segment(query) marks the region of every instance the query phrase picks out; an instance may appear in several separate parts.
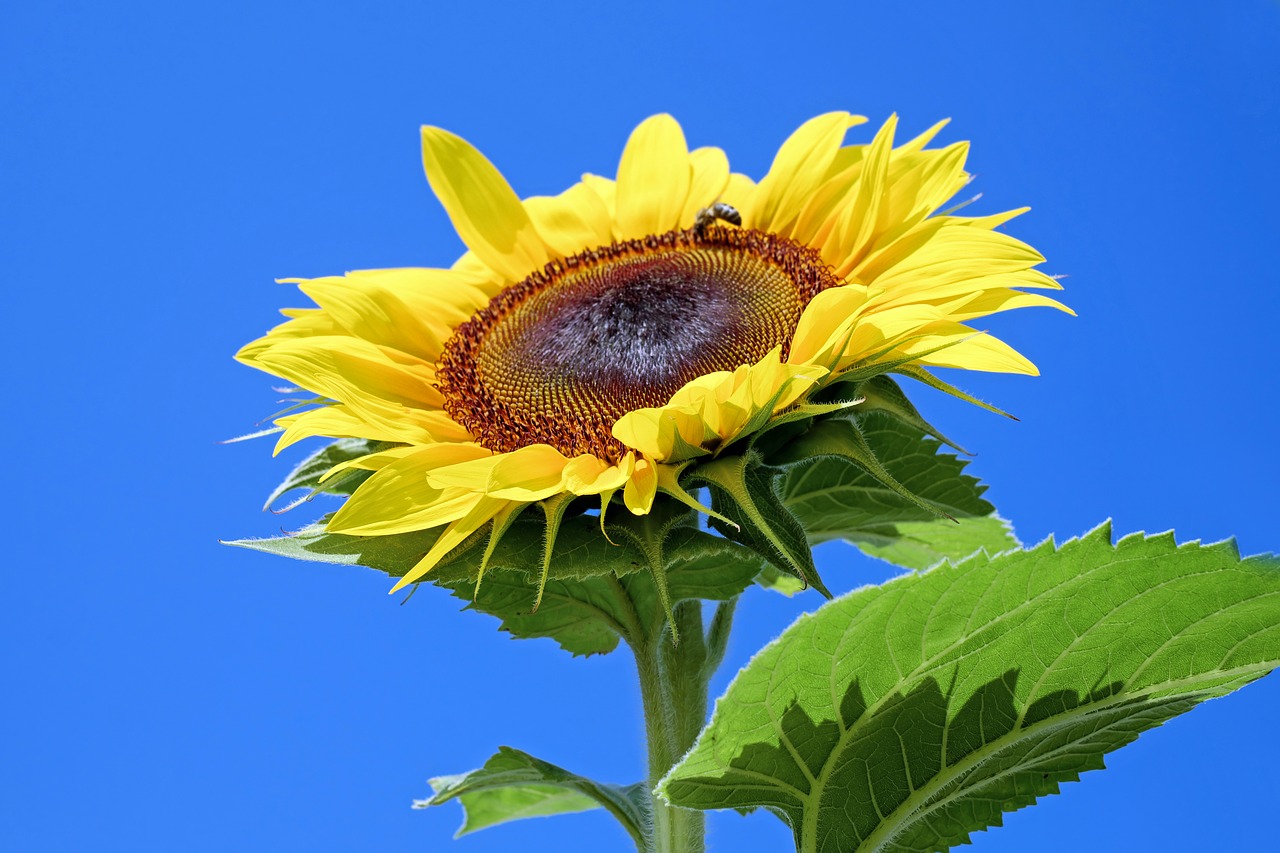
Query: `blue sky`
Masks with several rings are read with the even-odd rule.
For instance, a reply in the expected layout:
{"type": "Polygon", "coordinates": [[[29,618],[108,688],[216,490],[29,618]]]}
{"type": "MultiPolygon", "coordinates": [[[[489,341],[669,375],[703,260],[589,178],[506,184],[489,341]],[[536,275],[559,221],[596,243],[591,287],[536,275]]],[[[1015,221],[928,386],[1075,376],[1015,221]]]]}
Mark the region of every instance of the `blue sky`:
{"type": "MultiPolygon", "coordinates": [[[[42,3],[0,10],[0,236],[9,317],[4,336],[9,545],[1,632],[6,700],[0,847],[12,850],[624,850],[627,838],[602,813],[515,824],[450,843],[458,809],[408,810],[431,776],[470,770],[502,743],[605,780],[631,782],[644,764],[637,694],[627,654],[574,661],[548,641],[516,643],[439,591],[425,589],[402,607],[376,573],[297,563],[220,547],[216,539],[269,534],[307,520],[259,513],[260,500],[289,467],[263,444],[217,445],[273,409],[270,381],[229,358],[299,297],[271,280],[371,267],[449,264],[461,247],[420,172],[417,125],[440,124],[477,143],[524,195],[557,192],[586,170],[611,174],[630,128],[655,111],[676,114],[693,145],[722,145],[737,169],[759,177],[785,135],[815,113],[846,108],[880,121],[896,110],[907,133],[952,116],[942,140],[972,139],[979,213],[1032,205],[1008,230],[1042,250],[1080,317],[1021,311],[989,325],[1040,365],[1042,378],[961,376],[963,386],[1020,416],[1017,424],[921,390],[914,395],[929,417],[978,454],[971,468],[1026,542],[1074,536],[1113,516],[1118,532],[1176,530],[1183,540],[1236,537],[1246,554],[1279,549],[1274,441],[1280,174],[1274,160],[1280,113],[1280,3],[1240,0],[1229,4],[981,3],[430,4],[42,3]]],[[[977,837],[974,850],[1256,849],[1280,788],[1280,681],[1274,676],[1146,735],[1061,795],[977,837]]],[[[762,644],[819,599],[748,593],[719,686],[762,644]]],[[[710,821],[711,850],[788,850],[788,832],[771,816],[726,814],[710,821]]],[[[819,551],[823,578],[837,592],[885,577],[887,570],[840,544],[819,551]]]]}

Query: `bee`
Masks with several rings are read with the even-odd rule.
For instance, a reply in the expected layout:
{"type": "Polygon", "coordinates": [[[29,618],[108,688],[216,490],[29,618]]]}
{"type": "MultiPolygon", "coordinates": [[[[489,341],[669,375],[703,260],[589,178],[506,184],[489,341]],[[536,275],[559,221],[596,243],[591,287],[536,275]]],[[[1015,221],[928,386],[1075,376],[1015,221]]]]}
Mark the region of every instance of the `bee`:
{"type": "Polygon", "coordinates": [[[722,220],[738,227],[742,227],[742,217],[737,209],[725,203],[717,201],[711,205],[698,211],[695,217],[693,228],[694,235],[699,237],[703,236],[707,227],[717,220],[722,220]]]}

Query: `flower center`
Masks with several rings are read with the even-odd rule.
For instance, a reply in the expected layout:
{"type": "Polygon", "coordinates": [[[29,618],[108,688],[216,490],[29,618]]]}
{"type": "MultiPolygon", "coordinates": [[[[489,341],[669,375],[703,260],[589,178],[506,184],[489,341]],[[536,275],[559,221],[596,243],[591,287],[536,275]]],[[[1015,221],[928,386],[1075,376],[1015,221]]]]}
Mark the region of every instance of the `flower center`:
{"type": "Polygon", "coordinates": [[[756,362],[780,344],[785,355],[804,307],[817,292],[840,283],[816,251],[770,233],[712,226],[698,233],[690,229],[616,243],[557,261],[502,292],[456,331],[445,347],[437,373],[446,411],[484,446],[500,453],[539,443],[550,444],[569,457],[587,453],[615,462],[626,450],[611,434],[612,425],[630,410],[665,405],[676,390],[699,376],[756,362]]]}

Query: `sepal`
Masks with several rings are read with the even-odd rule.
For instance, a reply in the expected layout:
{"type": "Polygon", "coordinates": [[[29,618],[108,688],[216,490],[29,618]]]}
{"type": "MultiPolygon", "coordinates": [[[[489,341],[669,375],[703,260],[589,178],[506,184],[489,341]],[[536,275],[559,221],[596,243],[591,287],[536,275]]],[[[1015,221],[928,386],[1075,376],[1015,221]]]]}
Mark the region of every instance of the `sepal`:
{"type": "Polygon", "coordinates": [[[720,458],[697,466],[689,475],[691,482],[707,486],[712,496],[712,505],[720,515],[729,519],[733,526],[713,518],[710,524],[721,534],[754,550],[781,571],[794,575],[805,585],[811,585],[829,599],[830,594],[818,575],[804,529],[779,498],[775,484],[780,470],[764,464],[759,454],[749,447],[744,453],[720,458]]]}

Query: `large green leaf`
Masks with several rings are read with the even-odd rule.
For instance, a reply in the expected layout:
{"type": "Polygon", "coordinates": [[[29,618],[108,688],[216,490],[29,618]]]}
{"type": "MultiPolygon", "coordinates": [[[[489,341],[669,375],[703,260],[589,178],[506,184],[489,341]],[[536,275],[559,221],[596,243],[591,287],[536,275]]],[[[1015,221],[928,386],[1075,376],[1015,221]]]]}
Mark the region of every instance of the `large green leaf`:
{"type": "Polygon", "coordinates": [[[1176,545],[1172,535],[1126,537],[1113,547],[1106,525],[1079,540],[991,557],[984,554],[848,594],[799,620],[736,676],[691,753],[660,783],[660,793],[676,805],[699,809],[768,807],[792,825],[798,848],[806,853],[860,851],[942,851],[967,841],[969,833],[999,824],[1002,812],[1021,808],[1103,763],[1103,755],[1202,701],[1231,692],[1280,665],[1280,564],[1273,557],[1241,560],[1232,543],[1176,545]]]}
{"type": "Polygon", "coordinates": [[[510,747],[502,747],[481,768],[464,774],[430,779],[434,795],[428,799],[415,801],[414,808],[437,806],[457,798],[464,808],[464,822],[457,832],[458,836],[517,819],[580,812],[602,807],[609,810],[642,850],[644,845],[644,828],[648,823],[647,795],[642,784],[623,786],[598,783],[510,747]]]}
{"type": "Polygon", "coordinates": [[[847,539],[869,554],[908,568],[923,569],[945,558],[957,560],[983,547],[992,554],[1019,546],[1007,523],[994,515],[994,507],[982,497],[987,487],[962,472],[968,463],[951,454],[939,453],[940,443],[917,428],[880,409],[857,415],[867,444],[892,477],[916,495],[953,517],[943,519],[902,497],[862,467],[834,456],[791,467],[779,480],[778,491],[784,505],[801,522],[811,543],[837,539],[847,539]]]}

